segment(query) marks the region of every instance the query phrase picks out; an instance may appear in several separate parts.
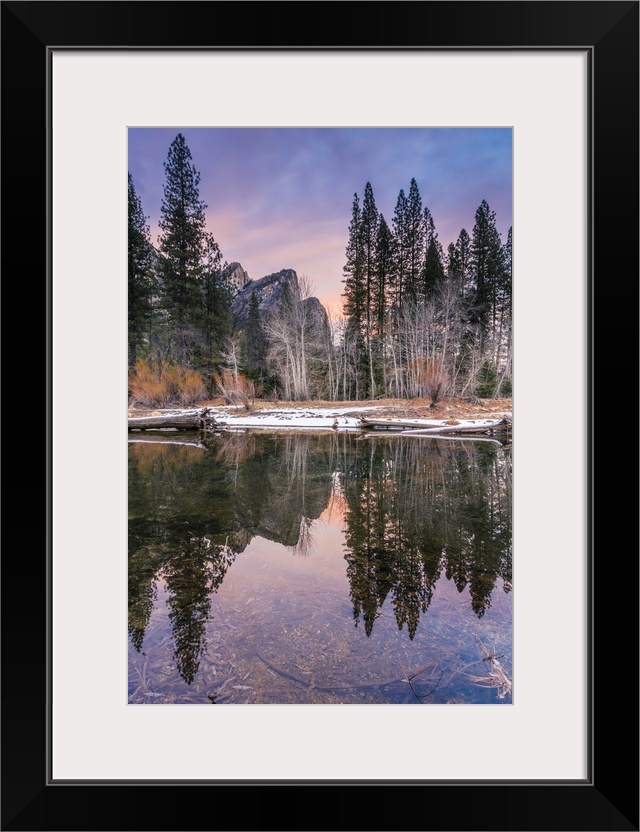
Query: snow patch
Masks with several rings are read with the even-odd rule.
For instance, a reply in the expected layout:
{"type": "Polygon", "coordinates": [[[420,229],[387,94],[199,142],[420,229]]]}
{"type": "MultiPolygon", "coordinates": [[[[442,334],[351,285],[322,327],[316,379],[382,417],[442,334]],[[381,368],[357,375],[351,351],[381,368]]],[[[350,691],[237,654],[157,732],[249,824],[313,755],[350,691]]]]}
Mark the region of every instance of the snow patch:
{"type": "MultiPolygon", "coordinates": [[[[361,427],[361,419],[354,415],[346,415],[355,413],[364,415],[369,411],[379,410],[379,406],[375,405],[356,406],[341,408],[324,407],[302,408],[289,407],[271,410],[260,409],[255,412],[246,412],[231,406],[223,406],[210,409],[209,414],[218,422],[224,422],[230,428],[290,428],[313,429],[356,430],[361,427]]],[[[407,419],[392,417],[383,419],[388,423],[412,424],[417,427],[434,428],[446,426],[450,422],[450,418],[442,419],[415,418],[407,419]]],[[[456,419],[457,425],[460,428],[496,424],[495,419],[456,419]]],[[[193,414],[199,412],[192,409],[172,410],[171,414],[193,414]]]]}

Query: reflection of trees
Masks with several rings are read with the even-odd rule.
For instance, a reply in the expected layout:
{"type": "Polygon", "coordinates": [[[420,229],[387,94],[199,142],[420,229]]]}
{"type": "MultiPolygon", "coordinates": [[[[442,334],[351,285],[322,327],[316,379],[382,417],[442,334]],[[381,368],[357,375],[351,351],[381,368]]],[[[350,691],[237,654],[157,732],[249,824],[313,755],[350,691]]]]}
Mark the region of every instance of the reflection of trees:
{"type": "Polygon", "coordinates": [[[136,470],[138,475],[142,477],[149,475],[161,465],[165,473],[178,469],[182,469],[191,464],[196,463],[203,458],[203,448],[187,443],[179,445],[159,442],[138,441],[129,444],[129,453],[136,461],[136,470]]]}
{"type": "Polygon", "coordinates": [[[211,604],[211,595],[218,589],[235,554],[224,545],[231,516],[223,470],[213,464],[206,449],[190,446],[149,443],[134,443],[129,446],[129,631],[134,649],[141,651],[156,592],[156,578],[163,577],[167,588],[169,613],[174,639],[174,654],[179,671],[186,684],[191,684],[197,672],[205,645],[204,635],[211,604]]]}
{"type": "Polygon", "coordinates": [[[345,555],[356,622],[362,619],[368,636],[382,604],[390,596],[399,629],[406,624],[410,639],[415,635],[421,614],[426,612],[432,600],[435,585],[442,572],[462,591],[468,586],[473,610],[480,618],[489,607],[497,578],[502,577],[506,590],[511,586],[511,479],[509,458],[491,447],[469,443],[423,442],[414,438],[397,438],[358,444],[344,471],[343,486],[348,509],[345,514],[347,551],[345,555]]]}
{"type": "Polygon", "coordinates": [[[180,674],[187,684],[191,684],[198,670],[201,656],[206,646],[205,630],[211,607],[211,594],[215,593],[222,582],[228,568],[235,558],[235,554],[223,546],[213,546],[207,537],[186,539],[183,545],[175,550],[165,564],[163,574],[169,594],[168,602],[174,638],[174,654],[180,674]]]}
{"type": "Polygon", "coordinates": [[[130,538],[129,545],[128,596],[128,631],[133,645],[138,652],[141,650],[145,632],[149,621],[154,601],[157,596],[155,576],[158,566],[157,562],[147,547],[135,548],[134,540],[130,538]]]}
{"type": "Polygon", "coordinates": [[[295,545],[290,548],[292,554],[304,557],[308,556],[313,548],[315,541],[315,537],[313,529],[313,520],[306,517],[301,517],[298,538],[295,545]]]}
{"type": "Polygon", "coordinates": [[[217,442],[213,445],[216,455],[216,459],[226,467],[235,473],[239,470],[240,466],[247,462],[256,452],[256,435],[251,433],[241,432],[237,432],[226,435],[224,443],[217,442]]]}
{"type": "Polygon", "coordinates": [[[156,577],[164,578],[168,594],[169,617],[171,621],[174,639],[174,656],[181,676],[187,684],[191,684],[199,667],[200,659],[206,646],[205,630],[211,607],[211,595],[216,592],[235,557],[235,552],[225,545],[213,545],[208,537],[188,537],[179,542],[173,539],[171,544],[161,543],[157,550],[160,554],[153,556],[148,546],[131,550],[129,561],[129,633],[132,644],[137,651],[141,651],[153,604],[157,597],[156,577]]]}
{"type": "Polygon", "coordinates": [[[167,585],[176,659],[181,674],[188,683],[194,679],[204,647],[204,633],[210,610],[210,596],[217,590],[234,558],[256,534],[290,547],[294,554],[307,554],[312,543],[311,521],[319,516],[327,505],[332,489],[331,456],[327,443],[316,443],[311,436],[239,434],[208,438],[206,448],[176,444],[136,443],[129,444],[129,633],[134,649],[141,651],[156,595],[156,578],[161,573],[167,585]]]}
{"type": "Polygon", "coordinates": [[[454,493],[458,493],[459,499],[452,501],[452,517],[447,529],[446,552],[446,574],[453,577],[460,591],[468,585],[474,611],[480,618],[491,605],[491,594],[499,575],[504,581],[505,591],[510,589],[512,577],[511,458],[509,453],[501,454],[484,445],[471,446],[456,454],[455,464],[451,466],[455,478],[452,483],[454,493]]]}
{"type": "Polygon", "coordinates": [[[346,560],[354,617],[369,635],[385,601],[391,605],[399,628],[414,638],[421,616],[429,610],[436,583],[443,574],[461,591],[468,591],[473,612],[480,618],[489,607],[498,577],[508,592],[511,580],[511,475],[509,454],[486,444],[400,437],[360,440],[345,433],[318,434],[304,433],[270,434],[250,433],[207,438],[207,447],[146,443],[130,444],[129,513],[129,634],[134,648],[141,651],[154,603],[158,576],[166,582],[176,661],[183,679],[191,684],[200,665],[212,595],[217,591],[235,557],[257,535],[289,547],[294,554],[306,554],[313,548],[312,523],[330,504],[344,513],[346,524],[346,560]]]}

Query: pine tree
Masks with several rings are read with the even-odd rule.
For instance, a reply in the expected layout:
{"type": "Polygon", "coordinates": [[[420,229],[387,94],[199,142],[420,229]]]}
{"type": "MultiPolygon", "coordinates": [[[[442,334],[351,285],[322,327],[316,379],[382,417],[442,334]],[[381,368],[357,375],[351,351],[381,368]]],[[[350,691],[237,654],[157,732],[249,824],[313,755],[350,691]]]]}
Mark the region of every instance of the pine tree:
{"type": "Polygon", "coordinates": [[[424,269],[424,296],[430,299],[436,297],[444,279],[445,275],[443,261],[442,248],[435,234],[431,239],[427,248],[424,269]]]}
{"type": "Polygon", "coordinates": [[[149,238],[149,228],[140,199],[135,189],[131,173],[128,173],[128,321],[129,365],[134,366],[139,355],[140,348],[144,343],[149,330],[152,311],[153,271],[149,238]]]}
{"type": "Polygon", "coordinates": [[[499,368],[499,376],[494,395],[511,395],[511,363],[512,341],[512,228],[510,227],[507,234],[507,239],[502,248],[501,269],[497,289],[497,305],[498,328],[495,340],[495,358],[496,364],[499,368]]]}
{"type": "Polygon", "coordinates": [[[429,245],[435,236],[436,238],[435,222],[429,208],[425,205],[423,216],[423,223],[425,246],[425,256],[429,245]]]}
{"type": "Polygon", "coordinates": [[[224,349],[232,332],[232,297],[231,290],[223,277],[222,255],[219,246],[211,234],[206,234],[202,278],[202,302],[194,310],[193,320],[197,330],[204,335],[204,348],[198,362],[199,368],[203,371],[207,385],[212,389],[214,374],[218,371],[223,360],[224,349]]]}
{"type": "Polygon", "coordinates": [[[381,337],[385,336],[388,307],[393,290],[393,235],[383,215],[380,214],[377,234],[375,256],[375,269],[376,281],[372,307],[373,313],[373,324],[375,333],[381,337]]]}
{"type": "Polygon", "coordinates": [[[163,263],[163,302],[178,348],[177,356],[184,366],[191,364],[203,348],[201,333],[198,326],[202,299],[203,260],[207,242],[205,215],[206,204],[199,197],[200,175],[193,164],[191,153],[182,134],[178,134],[171,144],[164,167],[166,177],[159,225],[162,231],[159,240],[163,263]]]}
{"type": "Polygon", "coordinates": [[[511,314],[512,292],[512,227],[509,227],[507,235],[507,239],[503,247],[502,256],[502,264],[503,268],[502,275],[502,279],[500,282],[500,296],[502,308],[508,311],[509,317],[511,314]]]}
{"type": "Polygon", "coordinates": [[[452,241],[447,248],[447,254],[446,263],[447,261],[446,271],[447,277],[455,281],[461,281],[461,273],[460,262],[456,246],[452,241]]]}
{"type": "Polygon", "coordinates": [[[395,303],[398,310],[401,306],[405,296],[408,268],[408,243],[407,224],[408,202],[404,190],[400,189],[392,220],[394,236],[394,269],[395,303]]]}
{"type": "Polygon", "coordinates": [[[437,294],[445,275],[443,251],[436,232],[434,221],[428,206],[424,210],[423,221],[425,244],[425,256],[422,274],[423,285],[422,290],[426,298],[433,299],[437,294]]]}
{"type": "Polygon", "coordinates": [[[456,257],[459,269],[460,289],[461,298],[465,298],[471,288],[470,283],[472,270],[471,265],[471,239],[465,228],[461,230],[455,245],[456,251],[456,257]]]}
{"type": "Polygon", "coordinates": [[[362,390],[362,379],[368,377],[367,354],[363,336],[363,331],[366,321],[366,311],[367,291],[364,268],[364,252],[362,238],[362,213],[357,193],[354,193],[346,254],[346,262],[343,270],[345,287],[343,294],[344,302],[343,307],[346,320],[346,337],[349,343],[354,377],[356,398],[360,397],[362,390]]]}
{"type": "Polygon", "coordinates": [[[499,233],[496,226],[496,216],[484,199],[476,212],[471,244],[471,259],[475,284],[473,299],[473,321],[479,323],[485,336],[491,329],[495,334],[498,286],[503,272],[502,257],[502,246],[499,233]]]}
{"type": "Polygon", "coordinates": [[[406,230],[407,266],[406,284],[408,292],[413,298],[417,297],[421,281],[426,250],[425,243],[425,231],[422,212],[422,202],[415,178],[412,177],[406,207],[405,225],[406,230]]]}
{"type": "Polygon", "coordinates": [[[362,398],[375,395],[375,377],[372,342],[373,334],[373,323],[372,319],[374,304],[376,277],[376,260],[375,255],[379,218],[371,184],[367,182],[365,186],[361,217],[361,231],[365,293],[365,303],[364,340],[367,353],[367,361],[369,374],[367,378],[361,378],[362,398]]]}
{"type": "Polygon", "coordinates": [[[346,251],[346,263],[343,269],[345,287],[343,292],[345,316],[361,329],[364,318],[364,311],[366,295],[366,288],[364,282],[362,237],[361,230],[361,212],[358,196],[355,192],[352,207],[352,213],[349,228],[349,234],[346,251]]]}
{"type": "Polygon", "coordinates": [[[365,188],[361,216],[361,227],[362,255],[363,266],[366,289],[366,305],[370,308],[375,267],[375,250],[379,218],[371,184],[367,182],[365,188]]]}
{"type": "Polygon", "coordinates": [[[372,328],[373,350],[374,381],[377,386],[381,385],[386,393],[386,384],[384,360],[384,343],[387,336],[388,300],[392,290],[393,268],[393,235],[383,215],[380,213],[376,240],[375,257],[375,284],[372,301],[372,328]]]}

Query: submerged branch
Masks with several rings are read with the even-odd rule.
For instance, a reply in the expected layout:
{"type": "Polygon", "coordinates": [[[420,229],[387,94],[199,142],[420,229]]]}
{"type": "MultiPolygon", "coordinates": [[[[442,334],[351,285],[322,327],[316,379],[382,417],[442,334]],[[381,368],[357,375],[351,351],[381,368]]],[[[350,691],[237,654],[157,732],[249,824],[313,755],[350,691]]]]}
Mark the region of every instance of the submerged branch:
{"type": "Polygon", "coordinates": [[[491,653],[477,636],[476,637],[479,649],[486,655],[481,661],[490,663],[491,669],[487,676],[475,676],[467,675],[470,680],[480,687],[494,689],[498,689],[498,698],[502,699],[512,691],[512,681],[499,661],[497,655],[491,653]]]}

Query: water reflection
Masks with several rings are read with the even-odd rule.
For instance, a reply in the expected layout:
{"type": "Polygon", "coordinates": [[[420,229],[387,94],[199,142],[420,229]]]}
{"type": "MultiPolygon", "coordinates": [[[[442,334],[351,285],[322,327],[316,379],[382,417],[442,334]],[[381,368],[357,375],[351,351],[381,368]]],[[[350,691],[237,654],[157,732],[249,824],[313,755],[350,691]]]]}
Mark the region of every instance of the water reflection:
{"type": "MultiPolygon", "coordinates": [[[[315,521],[332,507],[343,516],[344,527],[344,561],[353,621],[370,639],[385,604],[392,610],[397,627],[414,640],[422,617],[427,619],[437,583],[445,578],[468,596],[474,616],[480,620],[491,605],[493,593],[511,589],[511,474],[509,453],[489,444],[396,437],[361,440],[353,434],[269,434],[248,432],[225,435],[183,445],[182,441],[138,441],[129,443],[129,635],[134,650],[141,654],[160,587],[171,628],[172,656],[182,681],[192,686],[205,653],[212,601],[240,553],[256,538],[287,546],[292,555],[317,557],[322,548],[314,538],[315,521]]],[[[248,617],[252,607],[235,610],[248,617]]]]}
{"type": "Polygon", "coordinates": [[[187,684],[191,684],[199,667],[200,658],[206,646],[205,629],[211,606],[211,594],[216,592],[236,554],[222,546],[212,546],[210,539],[206,537],[189,537],[167,562],[163,575],[169,595],[167,603],[170,609],[169,616],[172,626],[175,646],[174,654],[180,674],[187,684]]]}
{"type": "Polygon", "coordinates": [[[510,457],[482,444],[461,443],[444,445],[435,441],[427,451],[419,439],[398,437],[392,440],[370,441],[357,446],[343,472],[344,491],[348,507],[346,514],[346,554],[355,618],[364,622],[365,631],[370,634],[379,609],[390,596],[399,630],[406,624],[410,639],[414,637],[421,615],[428,611],[435,585],[443,571],[461,593],[468,584],[473,612],[480,618],[491,605],[491,594],[499,576],[508,590],[511,584],[511,480],[510,457]]]}

